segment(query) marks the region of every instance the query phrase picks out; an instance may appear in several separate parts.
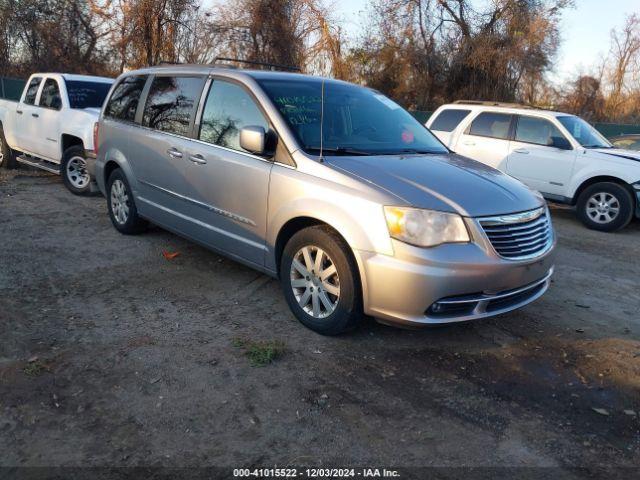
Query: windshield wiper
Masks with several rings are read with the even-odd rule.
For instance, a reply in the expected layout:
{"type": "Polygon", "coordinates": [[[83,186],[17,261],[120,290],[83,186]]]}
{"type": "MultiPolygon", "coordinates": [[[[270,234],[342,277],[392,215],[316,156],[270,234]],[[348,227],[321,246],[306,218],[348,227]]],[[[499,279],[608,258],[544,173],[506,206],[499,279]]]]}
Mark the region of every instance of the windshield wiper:
{"type": "MultiPolygon", "coordinates": [[[[372,152],[345,147],[338,146],[333,148],[322,148],[322,153],[329,153],[335,155],[342,155],[347,156],[351,155],[356,156],[371,156],[375,154],[372,152]]],[[[320,153],[320,147],[307,147],[307,150],[316,151],[320,153]]]]}
{"type": "Polygon", "coordinates": [[[583,148],[590,149],[594,148],[598,148],[607,149],[614,148],[613,146],[599,145],[583,145],[583,148]]]}
{"type": "Polygon", "coordinates": [[[406,153],[413,154],[443,154],[448,152],[443,152],[434,150],[430,150],[410,149],[402,149],[397,152],[397,154],[402,154],[406,153]]]}

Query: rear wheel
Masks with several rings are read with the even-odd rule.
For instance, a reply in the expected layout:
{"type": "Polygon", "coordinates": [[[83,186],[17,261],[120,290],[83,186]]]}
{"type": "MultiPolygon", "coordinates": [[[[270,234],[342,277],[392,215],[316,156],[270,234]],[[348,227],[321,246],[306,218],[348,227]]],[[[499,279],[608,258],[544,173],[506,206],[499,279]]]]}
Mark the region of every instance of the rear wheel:
{"type": "Polygon", "coordinates": [[[11,169],[15,168],[16,164],[14,153],[8,145],[5,138],[4,133],[2,128],[0,126],[0,168],[11,169]]]}
{"type": "Polygon", "coordinates": [[[610,182],[603,182],[589,186],[580,194],[577,204],[577,208],[578,214],[581,220],[588,228],[601,231],[610,232],[618,230],[625,227],[632,220],[634,203],[631,194],[624,186],[610,182]]]}
{"type": "Polygon", "coordinates": [[[82,195],[90,192],[90,187],[91,179],[87,169],[85,154],[83,146],[72,146],[64,152],[61,164],[61,173],[64,183],[68,190],[77,195],[82,195]]]}
{"type": "Polygon", "coordinates": [[[349,247],[339,235],[329,227],[321,226],[314,226],[302,230],[293,235],[286,245],[282,257],[280,271],[280,279],[285,297],[290,308],[299,321],[309,328],[323,335],[336,335],[355,328],[362,317],[361,297],[359,279],[355,262],[350,253],[349,247]]]}
{"type": "Polygon", "coordinates": [[[107,204],[109,213],[113,226],[120,232],[124,234],[135,234],[143,232],[148,227],[148,222],[139,216],[134,202],[132,192],[126,178],[121,169],[116,169],[110,174],[107,184],[107,204]]]}

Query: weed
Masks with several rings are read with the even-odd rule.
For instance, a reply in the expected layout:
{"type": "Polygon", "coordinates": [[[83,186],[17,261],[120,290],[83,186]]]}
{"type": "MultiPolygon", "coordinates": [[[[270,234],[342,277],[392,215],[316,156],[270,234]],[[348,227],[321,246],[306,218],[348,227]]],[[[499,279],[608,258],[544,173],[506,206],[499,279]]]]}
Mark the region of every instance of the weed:
{"type": "Polygon", "coordinates": [[[252,366],[259,367],[268,365],[281,356],[285,350],[285,344],[279,340],[263,341],[255,341],[238,338],[232,340],[232,345],[237,348],[242,348],[245,354],[249,359],[252,366]]]}
{"type": "Polygon", "coordinates": [[[38,376],[49,370],[47,366],[38,360],[29,363],[23,368],[23,371],[27,376],[34,377],[38,376]]]}

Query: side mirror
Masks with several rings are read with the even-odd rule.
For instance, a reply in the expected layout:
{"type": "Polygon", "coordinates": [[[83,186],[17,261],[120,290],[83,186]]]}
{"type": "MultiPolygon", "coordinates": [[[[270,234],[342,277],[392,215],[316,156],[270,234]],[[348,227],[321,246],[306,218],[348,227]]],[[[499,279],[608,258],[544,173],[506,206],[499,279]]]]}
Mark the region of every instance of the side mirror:
{"type": "Polygon", "coordinates": [[[266,137],[267,135],[263,127],[259,126],[248,126],[241,129],[240,134],[240,145],[244,150],[257,155],[263,155],[266,151],[266,137]]]}
{"type": "Polygon", "coordinates": [[[572,150],[573,148],[570,142],[564,137],[555,136],[551,138],[551,146],[559,149],[566,150],[572,150]]]}

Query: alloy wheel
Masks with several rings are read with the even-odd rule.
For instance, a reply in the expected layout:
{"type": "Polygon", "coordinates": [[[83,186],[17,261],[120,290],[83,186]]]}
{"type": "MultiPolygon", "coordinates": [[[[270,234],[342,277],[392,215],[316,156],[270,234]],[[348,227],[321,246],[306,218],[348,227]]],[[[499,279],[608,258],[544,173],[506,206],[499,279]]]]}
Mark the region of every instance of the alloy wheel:
{"type": "Polygon", "coordinates": [[[83,157],[75,156],[70,159],[67,163],[66,170],[66,174],[69,181],[75,188],[80,189],[86,188],[90,181],[90,176],[87,170],[86,161],[83,157]]]}
{"type": "Polygon", "coordinates": [[[110,193],[111,207],[114,217],[119,224],[123,225],[127,222],[129,215],[129,200],[125,184],[122,180],[116,179],[112,184],[110,193]]]}
{"type": "Polygon", "coordinates": [[[290,284],[297,302],[302,309],[309,315],[315,318],[324,318],[330,316],[335,310],[340,298],[340,284],[337,270],[335,264],[328,254],[319,247],[309,245],[300,249],[294,256],[290,272],[290,284]]]}
{"type": "Polygon", "coordinates": [[[620,211],[620,202],[615,196],[607,192],[597,192],[588,199],[586,205],[586,212],[589,218],[594,222],[600,224],[608,224],[616,219],[620,211]]]}

